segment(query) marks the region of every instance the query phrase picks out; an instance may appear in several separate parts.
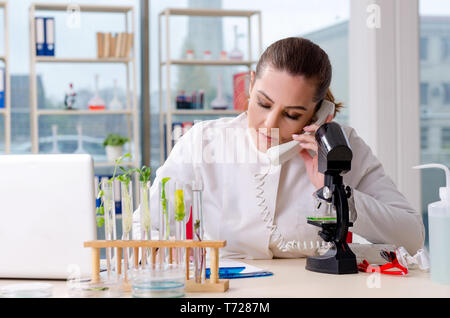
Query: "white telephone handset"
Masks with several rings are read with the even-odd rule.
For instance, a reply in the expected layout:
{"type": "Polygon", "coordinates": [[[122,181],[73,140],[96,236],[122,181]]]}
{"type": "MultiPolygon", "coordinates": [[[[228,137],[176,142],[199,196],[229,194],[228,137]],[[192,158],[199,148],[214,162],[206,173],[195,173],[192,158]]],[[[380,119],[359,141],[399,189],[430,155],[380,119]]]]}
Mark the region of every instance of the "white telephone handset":
{"type": "MultiPolygon", "coordinates": [[[[302,148],[299,144],[299,141],[293,140],[292,141],[276,146],[269,148],[266,153],[268,156],[272,165],[278,165],[282,164],[290,159],[300,152],[302,148]]],[[[329,115],[334,115],[335,108],[335,104],[327,100],[323,100],[320,109],[316,112],[317,121],[313,124],[321,125],[324,123],[329,115]]],[[[304,134],[310,134],[308,131],[304,134]]]]}

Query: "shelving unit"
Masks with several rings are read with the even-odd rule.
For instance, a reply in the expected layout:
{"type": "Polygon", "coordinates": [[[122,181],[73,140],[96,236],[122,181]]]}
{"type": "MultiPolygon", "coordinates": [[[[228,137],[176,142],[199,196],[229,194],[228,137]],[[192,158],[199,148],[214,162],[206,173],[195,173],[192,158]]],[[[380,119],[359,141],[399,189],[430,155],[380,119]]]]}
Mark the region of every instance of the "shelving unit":
{"type": "Polygon", "coordinates": [[[5,150],[5,154],[9,154],[11,145],[11,114],[10,81],[9,58],[9,43],[8,20],[8,1],[0,1],[0,9],[3,9],[4,13],[3,29],[4,35],[4,55],[0,56],[0,61],[3,61],[5,69],[4,88],[4,102],[5,108],[0,109],[0,114],[4,119],[4,128],[5,150]]]}
{"type": "Polygon", "coordinates": [[[75,115],[94,115],[123,114],[132,115],[134,111],[130,110],[94,110],[96,111],[90,110],[51,110],[53,109],[47,110],[40,109],[36,111],[38,116],[45,115],[68,115],[66,116],[75,115]]]}
{"type": "MultiPolygon", "coordinates": [[[[131,154],[131,142],[134,146],[133,161],[124,163],[124,165],[138,167],[140,158],[139,123],[137,103],[137,89],[135,51],[133,46],[131,57],[123,58],[89,58],[37,56],[35,48],[35,15],[36,11],[67,11],[69,4],[54,3],[31,3],[29,11],[30,41],[30,107],[31,125],[32,153],[36,154],[39,153],[39,116],[58,115],[68,116],[79,115],[90,115],[94,116],[105,115],[126,115],[128,124],[128,136],[131,140],[128,150],[131,154]],[[37,82],[36,63],[64,63],[68,64],[77,63],[90,63],[99,64],[112,63],[125,65],[126,69],[126,107],[122,110],[78,110],[38,109],[37,96],[37,82]]],[[[131,17],[131,32],[135,35],[134,8],[131,6],[121,6],[93,5],[83,4],[79,6],[81,12],[116,13],[120,13],[124,14],[125,22],[125,32],[129,33],[129,14],[131,17]]],[[[114,162],[94,162],[95,167],[109,167],[114,165],[114,162]]]]}
{"type": "Polygon", "coordinates": [[[174,100],[171,93],[171,66],[178,65],[219,66],[247,66],[250,72],[251,66],[257,62],[252,60],[200,60],[172,59],[170,56],[170,16],[191,16],[214,17],[222,18],[225,17],[240,17],[248,19],[248,24],[247,36],[248,41],[247,46],[249,59],[252,57],[252,34],[251,17],[256,16],[258,20],[258,56],[262,51],[261,11],[235,10],[213,9],[189,9],[167,8],[159,14],[159,34],[158,38],[159,46],[159,91],[160,105],[159,109],[160,113],[160,161],[161,165],[165,161],[164,154],[164,145],[167,149],[167,156],[172,148],[172,116],[179,115],[202,116],[238,115],[241,112],[232,109],[222,110],[205,109],[203,110],[186,110],[172,109],[172,104],[174,100]],[[162,97],[163,91],[162,74],[164,66],[166,73],[166,107],[164,111],[162,97]],[[162,39],[162,19],[165,18],[165,34],[166,32],[165,47],[166,55],[164,61],[162,55],[162,50],[163,46],[162,39]],[[166,139],[164,142],[164,123],[166,123],[166,139]]]}
{"type": "Polygon", "coordinates": [[[41,56],[37,56],[36,58],[36,62],[47,63],[123,63],[125,64],[130,62],[132,60],[129,58],[100,58],[102,59],[96,58],[60,58],[41,56]]]}
{"type": "Polygon", "coordinates": [[[257,62],[255,61],[244,61],[222,60],[191,60],[177,59],[175,60],[170,60],[161,62],[161,66],[168,65],[200,65],[221,66],[228,66],[226,65],[237,66],[241,65],[244,66],[250,66],[255,63],[257,62]]]}
{"type": "Polygon", "coordinates": [[[172,111],[173,116],[174,115],[199,115],[197,116],[206,115],[218,115],[216,114],[223,115],[237,115],[241,113],[240,111],[234,110],[193,110],[181,109],[177,109],[172,111]]]}

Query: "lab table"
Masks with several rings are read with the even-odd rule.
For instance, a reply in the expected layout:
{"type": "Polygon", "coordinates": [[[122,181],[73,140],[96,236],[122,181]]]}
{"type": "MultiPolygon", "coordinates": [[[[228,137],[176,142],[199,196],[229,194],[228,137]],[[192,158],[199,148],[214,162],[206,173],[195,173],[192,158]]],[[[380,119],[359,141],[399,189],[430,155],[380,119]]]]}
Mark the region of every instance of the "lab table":
{"type": "MultiPolygon", "coordinates": [[[[430,278],[430,273],[415,269],[410,270],[407,276],[398,276],[375,273],[363,273],[340,275],[323,274],[309,271],[305,269],[306,259],[244,260],[239,261],[273,272],[274,276],[236,279],[231,279],[229,283],[229,290],[224,293],[186,293],[185,297],[192,298],[202,297],[207,298],[302,298],[332,298],[336,297],[353,298],[395,298],[399,297],[428,298],[450,298],[450,286],[433,282],[430,278]]],[[[0,285],[28,282],[45,282],[53,285],[53,297],[63,298],[68,297],[66,280],[34,280],[0,279],[0,285]]],[[[124,297],[131,297],[131,294],[125,294],[124,297]]]]}

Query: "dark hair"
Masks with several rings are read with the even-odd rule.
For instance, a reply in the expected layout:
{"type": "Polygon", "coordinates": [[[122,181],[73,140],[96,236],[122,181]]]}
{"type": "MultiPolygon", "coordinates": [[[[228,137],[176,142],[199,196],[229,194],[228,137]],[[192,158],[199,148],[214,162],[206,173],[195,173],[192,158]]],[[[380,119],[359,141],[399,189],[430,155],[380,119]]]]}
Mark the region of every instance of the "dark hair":
{"type": "Polygon", "coordinates": [[[336,104],[336,108],[335,115],[343,105],[335,102],[334,97],[329,88],[331,82],[332,72],[332,67],[326,52],[313,42],[307,39],[299,37],[289,37],[277,41],[272,44],[264,51],[259,60],[256,67],[256,78],[260,77],[266,66],[271,66],[276,69],[285,71],[294,76],[301,75],[316,82],[316,93],[314,97],[314,102],[319,102],[325,98],[336,104]]]}

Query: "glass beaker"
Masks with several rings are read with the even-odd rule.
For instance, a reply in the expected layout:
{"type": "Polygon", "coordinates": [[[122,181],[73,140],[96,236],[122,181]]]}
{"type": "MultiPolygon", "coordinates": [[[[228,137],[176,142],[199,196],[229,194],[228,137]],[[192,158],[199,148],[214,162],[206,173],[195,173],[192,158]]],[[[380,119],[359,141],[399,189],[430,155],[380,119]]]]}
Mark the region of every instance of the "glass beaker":
{"type": "MultiPolygon", "coordinates": [[[[121,181],[120,185],[121,187],[121,196],[122,218],[122,240],[130,240],[131,236],[130,234],[132,229],[133,217],[133,201],[132,180],[126,181],[121,181]]],[[[131,248],[124,248],[124,257],[123,255],[124,262],[123,271],[124,269],[125,281],[127,278],[127,273],[130,267],[130,264],[133,264],[133,257],[131,248]]]]}
{"type": "MultiPolygon", "coordinates": [[[[149,181],[146,182],[140,181],[139,185],[140,189],[140,218],[141,236],[141,240],[151,240],[151,225],[150,202],[150,192],[151,182],[149,181]]],[[[149,263],[149,248],[143,247],[142,250],[142,266],[145,267],[147,263],[149,263]]]]}
{"type": "MultiPolygon", "coordinates": [[[[203,227],[202,200],[202,191],[203,189],[201,181],[192,181],[192,211],[193,241],[202,241],[204,231],[203,227]]],[[[194,278],[196,283],[204,283],[205,281],[206,275],[205,271],[206,267],[206,252],[205,248],[193,248],[194,258],[194,278]]]]}
{"type": "Polygon", "coordinates": [[[169,298],[178,297],[183,297],[185,293],[185,274],[182,266],[175,264],[156,264],[150,268],[133,270],[131,277],[132,296],[141,298],[145,297],[149,298],[154,297],[158,298],[171,297],[169,298]]]}
{"type": "MultiPolygon", "coordinates": [[[[111,181],[106,178],[103,178],[101,184],[103,194],[102,198],[104,210],[104,218],[105,240],[116,240],[116,225],[115,208],[115,204],[113,192],[113,186],[111,181]]],[[[111,278],[111,272],[115,272],[115,252],[113,248],[109,247],[106,248],[106,252],[107,272],[108,278],[111,278]]]]}

